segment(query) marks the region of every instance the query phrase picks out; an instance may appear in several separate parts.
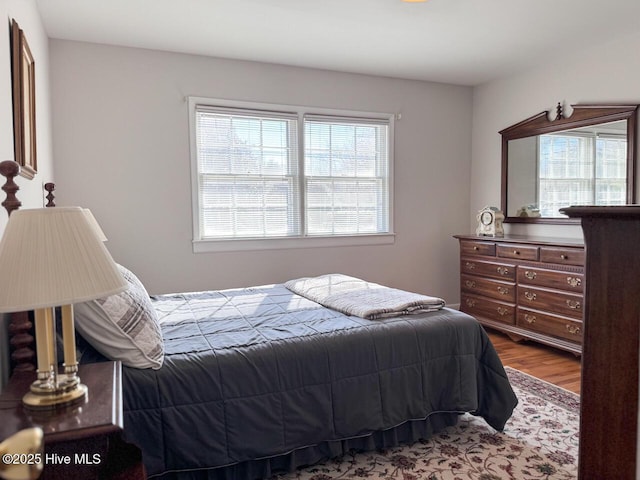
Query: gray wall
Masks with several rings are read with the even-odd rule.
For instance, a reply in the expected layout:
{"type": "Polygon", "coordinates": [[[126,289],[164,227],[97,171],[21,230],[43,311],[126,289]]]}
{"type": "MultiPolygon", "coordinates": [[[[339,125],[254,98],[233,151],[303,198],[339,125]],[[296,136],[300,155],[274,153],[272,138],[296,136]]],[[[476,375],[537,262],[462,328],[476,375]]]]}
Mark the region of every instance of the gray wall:
{"type": "Polygon", "coordinates": [[[151,293],[228,288],[279,282],[292,278],[339,271],[401,288],[444,297],[450,304],[459,301],[457,242],[450,235],[467,230],[468,221],[472,88],[229,60],[56,40],[50,43],[52,63],[53,125],[59,204],[76,204],[91,208],[109,239],[107,246],[116,260],[134,270],[151,293]],[[391,245],[192,254],[192,229],[188,119],[186,97],[190,95],[251,101],[402,114],[395,128],[395,243],[391,245]]]}

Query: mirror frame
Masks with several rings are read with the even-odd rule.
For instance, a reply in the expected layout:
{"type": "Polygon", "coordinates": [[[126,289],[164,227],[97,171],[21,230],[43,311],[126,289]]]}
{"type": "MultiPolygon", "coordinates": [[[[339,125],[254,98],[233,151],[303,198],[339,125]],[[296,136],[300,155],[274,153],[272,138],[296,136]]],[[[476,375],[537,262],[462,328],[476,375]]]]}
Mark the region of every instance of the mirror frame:
{"type": "Polygon", "coordinates": [[[579,219],[571,218],[541,217],[516,217],[507,215],[508,175],[508,142],[512,140],[566,130],[623,120],[627,120],[627,204],[635,204],[636,132],[636,121],[638,105],[606,105],[584,104],[571,105],[573,111],[570,117],[563,117],[562,106],[558,103],[555,119],[550,120],[550,112],[544,111],[498,132],[502,135],[502,167],[501,208],[505,216],[504,222],[511,223],[562,224],[570,224],[579,223],[579,219]]]}

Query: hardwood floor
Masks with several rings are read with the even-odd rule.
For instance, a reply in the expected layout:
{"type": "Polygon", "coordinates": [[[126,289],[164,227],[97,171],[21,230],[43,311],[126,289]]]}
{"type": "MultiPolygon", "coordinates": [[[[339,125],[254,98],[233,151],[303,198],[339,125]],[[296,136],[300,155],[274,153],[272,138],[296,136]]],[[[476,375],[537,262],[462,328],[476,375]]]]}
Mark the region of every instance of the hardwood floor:
{"type": "Polygon", "coordinates": [[[516,343],[503,333],[487,329],[489,336],[505,366],[509,366],[578,394],[580,393],[580,387],[581,369],[580,358],[571,353],[533,342],[524,342],[516,343]]]}

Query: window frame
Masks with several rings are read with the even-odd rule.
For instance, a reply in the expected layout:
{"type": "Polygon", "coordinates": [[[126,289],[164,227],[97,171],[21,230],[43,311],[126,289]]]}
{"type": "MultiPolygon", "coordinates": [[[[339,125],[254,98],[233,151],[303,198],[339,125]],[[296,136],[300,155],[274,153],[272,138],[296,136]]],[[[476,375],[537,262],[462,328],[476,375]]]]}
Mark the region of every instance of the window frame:
{"type": "Polygon", "coordinates": [[[191,176],[192,216],[192,244],[194,253],[255,250],[374,245],[391,244],[395,242],[394,223],[394,131],[395,114],[370,112],[253,102],[193,96],[188,96],[188,104],[191,176]],[[293,236],[270,238],[246,238],[222,239],[200,238],[200,216],[199,177],[197,151],[196,110],[197,106],[262,111],[266,113],[281,112],[297,115],[298,121],[298,165],[300,194],[298,207],[303,223],[305,215],[305,176],[304,167],[305,131],[304,126],[305,116],[320,116],[383,121],[388,123],[388,227],[389,232],[368,234],[322,235],[306,235],[304,228],[298,236],[293,236]]]}

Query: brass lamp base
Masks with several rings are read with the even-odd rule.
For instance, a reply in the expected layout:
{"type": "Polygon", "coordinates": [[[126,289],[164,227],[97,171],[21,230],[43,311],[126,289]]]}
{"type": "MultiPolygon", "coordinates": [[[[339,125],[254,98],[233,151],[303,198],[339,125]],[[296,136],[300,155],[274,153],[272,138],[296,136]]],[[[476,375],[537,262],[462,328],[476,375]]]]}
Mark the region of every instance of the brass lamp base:
{"type": "Polygon", "coordinates": [[[65,385],[65,381],[54,387],[43,386],[38,380],[32,384],[30,391],[25,394],[22,400],[25,407],[32,409],[51,409],[80,402],[86,398],[88,391],[86,385],[79,383],[79,380],[76,376],[73,381],[65,385]]]}

